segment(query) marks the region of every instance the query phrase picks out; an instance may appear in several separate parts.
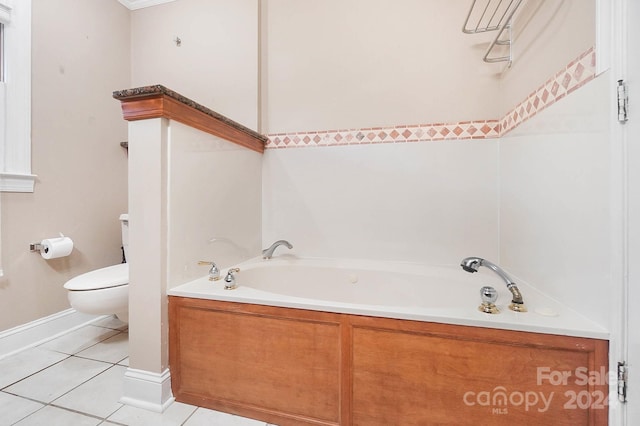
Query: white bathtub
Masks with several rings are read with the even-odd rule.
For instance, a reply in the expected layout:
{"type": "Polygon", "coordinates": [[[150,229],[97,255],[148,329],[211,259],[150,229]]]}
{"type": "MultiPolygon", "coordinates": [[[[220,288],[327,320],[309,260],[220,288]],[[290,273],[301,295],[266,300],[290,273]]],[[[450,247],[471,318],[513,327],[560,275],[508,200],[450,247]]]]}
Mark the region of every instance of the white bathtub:
{"type": "MultiPolygon", "coordinates": [[[[567,308],[528,285],[516,280],[529,312],[516,314],[507,308],[512,298],[503,281],[489,270],[471,274],[464,271],[458,265],[446,266],[431,266],[418,264],[349,260],[315,259],[301,259],[286,254],[267,260],[256,258],[234,266],[241,269],[235,275],[238,288],[224,291],[224,280],[210,282],[206,276],[173,288],[167,294],[174,296],[217,300],[353,314],[494,328],[606,339],[610,336],[608,331],[576,312],[567,308]],[[499,291],[497,304],[502,313],[490,316],[477,310],[480,303],[479,289],[484,285],[491,285],[499,291]]],[[[223,279],[228,269],[222,269],[223,279]]]]}

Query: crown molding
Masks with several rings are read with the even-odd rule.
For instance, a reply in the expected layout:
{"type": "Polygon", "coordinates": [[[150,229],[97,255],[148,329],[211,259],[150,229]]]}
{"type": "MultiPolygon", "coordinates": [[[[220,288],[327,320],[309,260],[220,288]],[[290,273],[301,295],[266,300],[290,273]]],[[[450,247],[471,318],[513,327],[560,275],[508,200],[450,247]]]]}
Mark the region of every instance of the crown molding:
{"type": "Polygon", "coordinates": [[[143,8],[157,5],[174,1],[176,0],[117,0],[126,7],[131,10],[135,10],[143,8]]]}

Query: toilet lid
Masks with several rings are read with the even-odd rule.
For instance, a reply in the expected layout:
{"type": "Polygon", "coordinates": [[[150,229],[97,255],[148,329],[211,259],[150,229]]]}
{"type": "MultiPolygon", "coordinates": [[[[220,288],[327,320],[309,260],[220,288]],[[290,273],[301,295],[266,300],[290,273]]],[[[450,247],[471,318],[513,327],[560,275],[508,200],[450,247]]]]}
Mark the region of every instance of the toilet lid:
{"type": "Polygon", "coordinates": [[[129,283],[129,263],[123,263],[87,272],[75,277],[65,283],[64,288],[75,291],[88,290],[93,290],[109,288],[125,285],[129,283]]]}

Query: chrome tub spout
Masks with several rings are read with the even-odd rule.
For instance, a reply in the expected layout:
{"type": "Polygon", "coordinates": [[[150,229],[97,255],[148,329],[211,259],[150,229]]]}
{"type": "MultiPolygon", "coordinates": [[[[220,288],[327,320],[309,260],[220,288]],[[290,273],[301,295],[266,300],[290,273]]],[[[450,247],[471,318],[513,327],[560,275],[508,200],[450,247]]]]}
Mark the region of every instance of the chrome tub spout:
{"type": "Polygon", "coordinates": [[[281,245],[285,245],[287,248],[292,249],[293,247],[288,241],[284,240],[279,240],[275,242],[271,245],[271,246],[261,251],[264,259],[271,259],[276,248],[281,245]]]}

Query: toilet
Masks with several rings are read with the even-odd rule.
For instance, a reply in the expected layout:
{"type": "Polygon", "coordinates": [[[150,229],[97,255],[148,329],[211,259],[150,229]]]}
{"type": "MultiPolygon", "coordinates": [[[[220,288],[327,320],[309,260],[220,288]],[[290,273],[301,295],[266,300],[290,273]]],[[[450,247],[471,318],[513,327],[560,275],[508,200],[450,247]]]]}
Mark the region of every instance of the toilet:
{"type": "MultiPolygon", "coordinates": [[[[88,272],[75,277],[65,283],[64,288],[68,290],[68,299],[72,307],[80,312],[99,315],[115,314],[123,323],[128,321],[129,263],[122,263],[88,272]]],[[[120,216],[122,235],[122,241],[125,259],[128,259],[128,213],[120,216]]]]}

